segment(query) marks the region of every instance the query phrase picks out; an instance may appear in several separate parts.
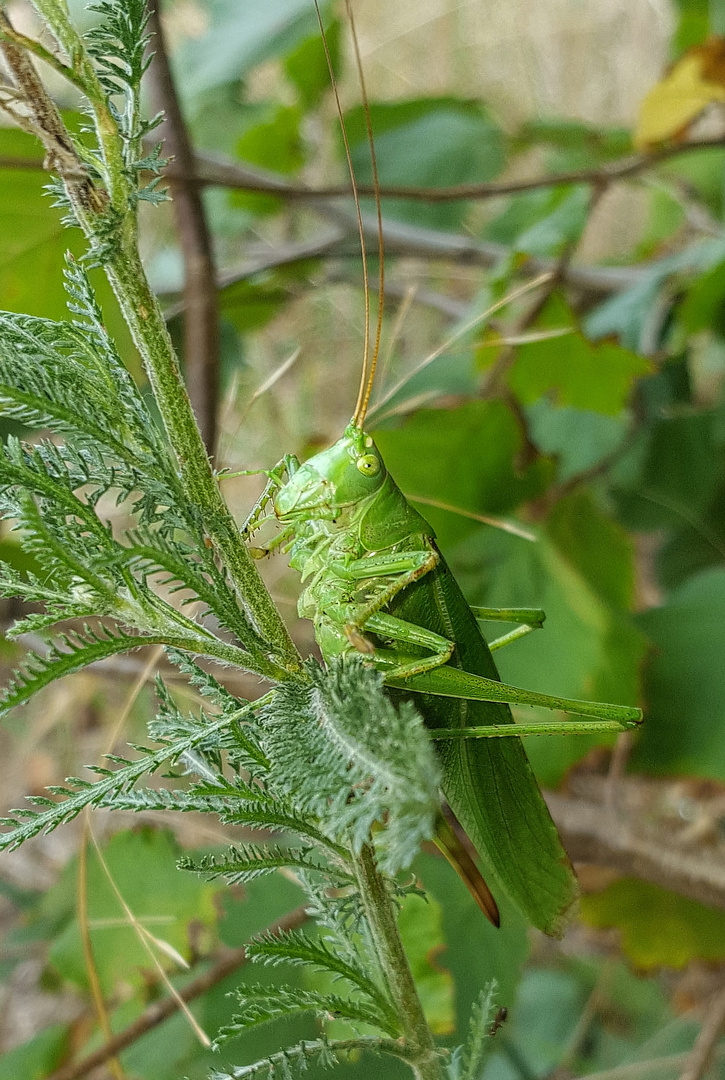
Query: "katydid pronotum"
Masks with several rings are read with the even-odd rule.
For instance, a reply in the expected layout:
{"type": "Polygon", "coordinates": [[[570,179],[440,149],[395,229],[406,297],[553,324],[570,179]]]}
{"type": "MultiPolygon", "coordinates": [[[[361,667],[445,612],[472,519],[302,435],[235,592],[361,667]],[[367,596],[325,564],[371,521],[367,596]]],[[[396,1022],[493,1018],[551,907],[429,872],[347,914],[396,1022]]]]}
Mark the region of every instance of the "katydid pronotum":
{"type": "MultiPolygon", "coordinates": [[[[501,888],[534,925],[551,934],[560,934],[577,897],[576,879],[526,757],[519,735],[621,731],[640,722],[642,713],[637,708],[573,700],[540,694],[501,683],[492,654],[543,623],[544,613],[534,609],[487,609],[470,607],[437,546],[433,529],[409,503],[388,472],[373,439],[363,428],[373,385],[382,317],[382,279],[376,343],[368,363],[368,333],[357,404],[342,439],[303,463],[288,455],[267,474],[269,482],[243,528],[248,538],[261,526],[269,503],[281,528],[270,544],[253,550],[259,557],[280,546],[305,583],[298,607],[299,615],[312,620],[323,659],[358,652],[382,672],[392,695],[412,695],[438,748],[443,772],[443,795],[478,852],[485,877],[501,888]],[[510,704],[535,706],[576,714],[587,719],[514,724],[510,704]],[[510,622],[518,627],[487,645],[478,620],[510,622]]],[[[437,840],[492,922],[499,923],[496,901],[442,814],[437,840]]],[[[348,11],[366,111],[369,115],[355,32],[348,2],[348,11]]],[[[381,275],[383,264],[380,201],[377,197],[381,275]]],[[[366,242],[360,225],[367,302],[366,242]]],[[[348,160],[359,220],[360,210],[348,148],[348,160]]],[[[373,139],[369,129],[374,180],[378,188],[373,139]]]]}

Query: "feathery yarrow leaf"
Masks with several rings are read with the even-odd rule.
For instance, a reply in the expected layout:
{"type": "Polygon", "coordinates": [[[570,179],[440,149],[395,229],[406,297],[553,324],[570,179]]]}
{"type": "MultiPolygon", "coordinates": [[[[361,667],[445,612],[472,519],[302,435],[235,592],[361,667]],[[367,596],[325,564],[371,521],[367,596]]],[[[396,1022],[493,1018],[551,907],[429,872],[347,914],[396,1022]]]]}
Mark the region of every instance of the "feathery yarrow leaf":
{"type": "Polygon", "coordinates": [[[249,1029],[284,1017],[310,1013],[324,1020],[344,1019],[354,1024],[364,1024],[383,1031],[395,1038],[399,1033],[397,1025],[393,1026],[389,1020],[370,1005],[352,998],[287,986],[246,985],[239,988],[234,992],[241,1010],[232,1017],[232,1021],[221,1029],[214,1043],[215,1049],[249,1029]]]}
{"type": "Polygon", "coordinates": [[[392,875],[409,866],[423,841],[432,837],[438,805],[439,767],[421,717],[410,702],[404,702],[397,709],[383,693],[383,676],[353,657],[333,661],[326,672],[313,660],[305,665],[311,684],[286,683],[278,688],[271,703],[261,712],[262,746],[273,766],[269,781],[275,790],[285,794],[300,812],[317,814],[323,829],[338,842],[349,842],[357,852],[368,838],[372,823],[386,821],[386,828],[377,836],[381,870],[392,875]]]}
{"type": "Polygon", "coordinates": [[[473,1003],[466,1042],[455,1049],[447,1068],[449,1080],[480,1080],[484,1061],[491,1045],[491,1027],[496,1012],[495,998],[498,987],[495,979],[489,982],[473,1003]]]}
{"type": "Polygon", "coordinates": [[[223,728],[227,721],[222,718],[202,733],[197,732],[190,736],[156,750],[144,748],[140,758],[134,761],[114,755],[106,755],[107,760],[118,763],[121,767],[112,771],[93,766],[93,771],[101,775],[101,779],[76,791],[63,787],[50,789],[66,796],[63,801],[49,805],[44,812],[38,813],[21,808],[9,811],[12,816],[2,819],[1,823],[12,830],[0,835],[0,850],[13,850],[29,839],[43,832],[51,832],[60,825],[73,819],[87,806],[109,805],[114,794],[126,791],[143,775],[155,773],[167,760],[175,761],[186,751],[194,748],[203,738],[207,738],[223,728]]]}
{"type": "Polygon", "coordinates": [[[357,1051],[366,1050],[374,1053],[383,1050],[391,1052],[386,1045],[387,1040],[369,1036],[352,1039],[331,1041],[323,1036],[315,1040],[305,1040],[296,1045],[287,1048],[249,1065],[233,1066],[227,1071],[214,1070],[210,1075],[210,1080],[291,1080],[309,1070],[310,1066],[315,1065],[323,1069],[328,1069],[340,1064],[340,1058],[357,1051]]]}
{"type": "Polygon", "coordinates": [[[15,670],[11,681],[0,694],[0,716],[8,712],[11,708],[24,703],[35,693],[54,681],[107,657],[151,644],[163,643],[164,636],[136,636],[106,627],[99,629],[84,626],[82,631],[72,631],[58,636],[45,656],[32,651],[27,655],[21,668],[15,670]]]}
{"type": "Polygon", "coordinates": [[[319,860],[313,857],[315,849],[311,847],[285,848],[274,846],[244,844],[229,849],[226,856],[207,855],[197,862],[187,855],[178,861],[179,868],[204,875],[209,881],[222,877],[230,884],[245,883],[283,868],[298,868],[308,871],[324,872],[326,868],[319,860]]]}
{"type": "Polygon", "coordinates": [[[344,979],[368,998],[375,1008],[388,1017],[390,1023],[395,1024],[395,1011],[389,999],[375,984],[359,964],[346,962],[336,949],[332,949],[325,938],[314,940],[301,930],[275,934],[269,933],[252,939],[246,947],[247,957],[253,962],[275,966],[285,963],[295,966],[305,966],[317,971],[332,974],[333,980],[344,979]]]}

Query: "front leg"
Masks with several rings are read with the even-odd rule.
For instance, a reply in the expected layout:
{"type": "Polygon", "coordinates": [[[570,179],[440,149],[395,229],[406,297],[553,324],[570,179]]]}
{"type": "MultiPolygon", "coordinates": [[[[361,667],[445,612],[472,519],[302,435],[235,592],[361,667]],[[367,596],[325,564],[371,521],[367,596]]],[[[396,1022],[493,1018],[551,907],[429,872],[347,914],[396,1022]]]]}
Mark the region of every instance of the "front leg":
{"type": "Polygon", "coordinates": [[[263,491],[255,503],[240,530],[242,538],[247,540],[258,530],[264,519],[264,511],[280,489],[284,486],[284,475],[293,476],[299,467],[299,460],[293,455],[286,455],[270,470],[247,470],[234,475],[253,475],[262,472],[268,479],[263,491]]]}

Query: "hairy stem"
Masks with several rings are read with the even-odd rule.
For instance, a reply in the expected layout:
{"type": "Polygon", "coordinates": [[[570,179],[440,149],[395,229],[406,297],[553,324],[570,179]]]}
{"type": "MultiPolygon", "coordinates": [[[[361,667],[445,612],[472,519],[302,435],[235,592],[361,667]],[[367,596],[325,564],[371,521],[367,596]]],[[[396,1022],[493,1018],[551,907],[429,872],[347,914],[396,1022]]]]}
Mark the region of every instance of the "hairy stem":
{"type": "Polygon", "coordinates": [[[406,1048],[405,1060],[409,1063],[416,1080],[444,1080],[443,1065],[424,1015],[398,929],[394,905],[384,881],[377,869],[372,846],[364,845],[359,856],[354,856],[353,861],[358,886],[379,962],[401,1022],[406,1048]]]}
{"type": "Polygon", "coordinates": [[[150,288],[135,244],[124,244],[124,249],[113,257],[106,269],[113,288],[140,353],[170,441],[179,462],[186,497],[203,517],[206,531],[234,583],[241,603],[260,640],[272,646],[278,658],[269,665],[268,677],[279,679],[298,668],[297,653],[252,560],[239,536],[239,531],[223,499],[197,426],[158,301],[150,288]]]}

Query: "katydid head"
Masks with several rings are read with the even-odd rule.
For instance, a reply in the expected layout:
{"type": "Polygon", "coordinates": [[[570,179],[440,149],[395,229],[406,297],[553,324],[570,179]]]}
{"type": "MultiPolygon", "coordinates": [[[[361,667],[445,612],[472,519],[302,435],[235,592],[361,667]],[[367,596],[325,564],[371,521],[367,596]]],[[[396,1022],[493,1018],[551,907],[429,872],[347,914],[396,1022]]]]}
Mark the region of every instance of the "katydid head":
{"type": "Polygon", "coordinates": [[[334,521],[346,517],[346,512],[359,506],[360,502],[379,491],[387,475],[383,460],[371,437],[352,422],[346,429],[344,436],[329,448],[315,455],[301,466],[278,493],[274,501],[275,515],[284,522],[309,515],[334,521]]]}

